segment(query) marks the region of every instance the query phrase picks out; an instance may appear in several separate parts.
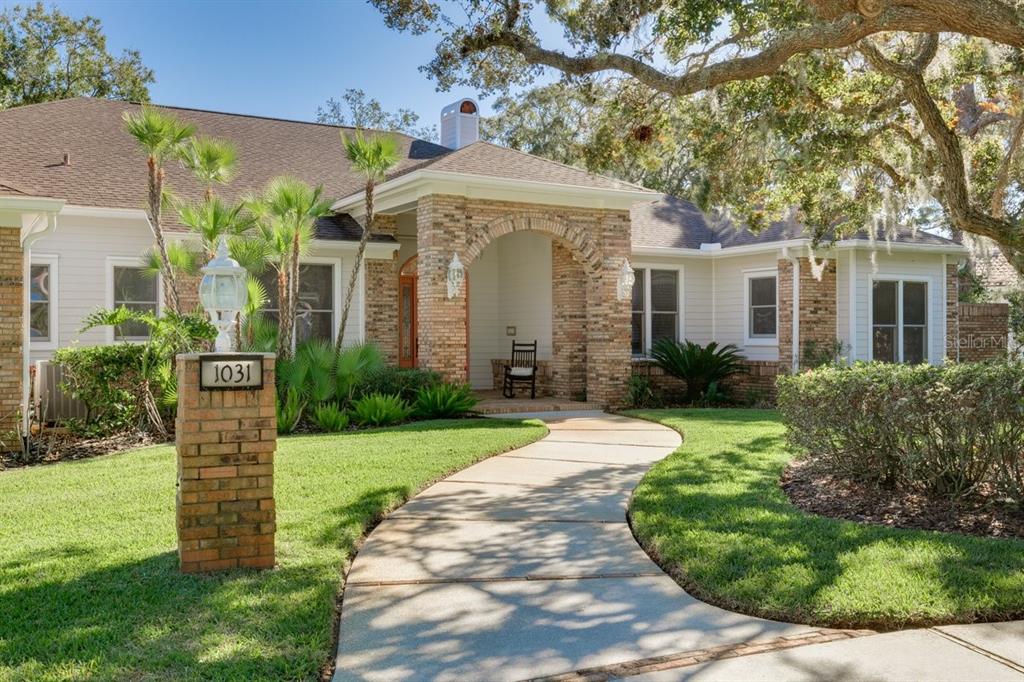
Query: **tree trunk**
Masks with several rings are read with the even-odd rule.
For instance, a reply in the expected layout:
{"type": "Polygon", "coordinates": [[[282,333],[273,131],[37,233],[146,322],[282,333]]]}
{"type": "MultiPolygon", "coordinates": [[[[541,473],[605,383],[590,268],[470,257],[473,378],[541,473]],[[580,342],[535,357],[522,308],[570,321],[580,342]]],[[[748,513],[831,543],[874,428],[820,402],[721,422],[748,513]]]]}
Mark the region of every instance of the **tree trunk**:
{"type": "Polygon", "coordinates": [[[355,261],[347,288],[344,306],[336,337],[336,350],[340,352],[344,339],[344,334],[354,293],[358,282],[358,278],[367,244],[372,230],[374,218],[374,198],[375,184],[372,180],[367,182],[365,189],[366,223],[362,233],[355,257],[355,261]]]}
{"type": "Polygon", "coordinates": [[[289,302],[291,326],[291,346],[290,351],[293,356],[297,345],[296,322],[300,275],[299,251],[300,249],[300,235],[298,229],[296,229],[292,245],[289,285],[290,286],[289,295],[289,302]]]}
{"type": "Polygon", "coordinates": [[[147,162],[148,167],[149,215],[160,258],[160,267],[163,284],[165,304],[171,312],[180,313],[179,301],[173,269],[170,262],[162,230],[161,219],[161,203],[164,172],[154,157],[150,156],[147,162]]]}
{"type": "Polygon", "coordinates": [[[290,357],[289,353],[291,346],[291,328],[287,323],[287,313],[288,285],[287,270],[283,262],[278,266],[278,293],[279,297],[278,314],[278,335],[277,352],[280,357],[290,357]]]}

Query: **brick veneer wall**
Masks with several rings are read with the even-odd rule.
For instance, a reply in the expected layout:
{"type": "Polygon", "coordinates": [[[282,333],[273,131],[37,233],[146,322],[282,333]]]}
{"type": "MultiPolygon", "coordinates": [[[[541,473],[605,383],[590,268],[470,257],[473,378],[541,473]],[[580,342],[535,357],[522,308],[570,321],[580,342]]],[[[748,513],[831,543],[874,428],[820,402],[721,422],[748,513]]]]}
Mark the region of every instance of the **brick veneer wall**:
{"type": "Polygon", "coordinates": [[[973,362],[997,359],[1006,356],[1009,330],[1009,307],[1006,303],[962,304],[957,305],[958,311],[958,340],[959,360],[963,362],[973,362]]]}
{"type": "Polygon", "coordinates": [[[176,284],[179,300],[179,305],[182,313],[202,312],[199,297],[199,286],[203,276],[202,273],[189,274],[181,273],[176,274],[176,284]]]}
{"type": "Polygon", "coordinates": [[[4,436],[17,429],[20,403],[22,395],[23,292],[23,255],[20,236],[20,227],[0,226],[0,442],[4,442],[4,436]]]}
{"type": "Polygon", "coordinates": [[[271,569],[274,565],[275,507],[273,493],[273,464],[276,445],[274,354],[264,354],[263,390],[199,391],[199,354],[177,356],[179,408],[176,429],[178,474],[177,507],[178,546],[181,570],[185,572],[217,571],[242,567],[271,569]]]}
{"type": "Polygon", "coordinates": [[[467,267],[493,239],[515,231],[530,230],[546,233],[569,250],[586,275],[586,399],[605,405],[620,405],[625,398],[630,354],[629,301],[619,301],[616,294],[616,282],[622,262],[630,253],[630,219],[627,211],[600,210],[482,200],[450,195],[430,195],[419,198],[417,206],[418,260],[418,322],[421,365],[438,371],[451,380],[467,381],[467,341],[465,324],[465,290],[451,300],[447,296],[446,274],[454,252],[467,267]]]}
{"type": "MultiPolygon", "coordinates": [[[[801,354],[801,365],[805,364],[804,355],[810,346],[821,350],[832,346],[836,343],[837,307],[836,286],[837,278],[836,261],[828,258],[820,274],[820,278],[815,276],[808,258],[796,258],[799,269],[798,315],[799,350],[801,354]]],[[[793,363],[792,347],[793,331],[792,319],[793,283],[793,263],[787,259],[779,259],[778,266],[779,327],[778,331],[779,365],[784,371],[790,371],[793,363]]]]}
{"type": "MultiPolygon", "coordinates": [[[[398,272],[397,251],[390,259],[365,259],[364,263],[365,271],[364,275],[366,300],[364,305],[366,338],[376,344],[389,364],[398,364],[398,308],[398,272]]],[[[397,216],[388,214],[375,214],[373,233],[394,236],[397,231],[397,216]]],[[[347,278],[343,285],[347,289],[347,278]]]]}

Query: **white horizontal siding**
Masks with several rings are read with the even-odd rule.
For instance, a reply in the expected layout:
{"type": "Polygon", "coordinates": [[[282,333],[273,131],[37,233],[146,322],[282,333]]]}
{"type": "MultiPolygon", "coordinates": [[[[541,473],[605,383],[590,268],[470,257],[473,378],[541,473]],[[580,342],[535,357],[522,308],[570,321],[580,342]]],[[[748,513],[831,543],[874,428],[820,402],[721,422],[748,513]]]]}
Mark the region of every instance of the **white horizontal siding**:
{"type": "Polygon", "coordinates": [[[750,270],[776,270],[778,259],[775,252],[761,254],[732,257],[723,257],[715,259],[715,340],[722,344],[733,344],[740,348],[744,356],[752,360],[778,361],[778,345],[745,345],[746,322],[748,313],[745,307],[744,272],[750,270]]]}

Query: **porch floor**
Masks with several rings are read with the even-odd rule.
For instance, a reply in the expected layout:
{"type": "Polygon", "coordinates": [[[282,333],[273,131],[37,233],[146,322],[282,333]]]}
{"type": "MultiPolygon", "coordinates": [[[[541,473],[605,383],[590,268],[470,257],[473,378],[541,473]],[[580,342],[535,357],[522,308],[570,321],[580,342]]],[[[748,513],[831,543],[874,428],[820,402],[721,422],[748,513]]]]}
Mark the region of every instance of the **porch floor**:
{"type": "Polygon", "coordinates": [[[539,396],[532,401],[528,395],[518,395],[510,400],[502,395],[500,390],[475,390],[474,394],[480,401],[473,410],[479,413],[484,414],[502,414],[544,412],[601,410],[599,403],[575,401],[561,398],[539,396]]]}

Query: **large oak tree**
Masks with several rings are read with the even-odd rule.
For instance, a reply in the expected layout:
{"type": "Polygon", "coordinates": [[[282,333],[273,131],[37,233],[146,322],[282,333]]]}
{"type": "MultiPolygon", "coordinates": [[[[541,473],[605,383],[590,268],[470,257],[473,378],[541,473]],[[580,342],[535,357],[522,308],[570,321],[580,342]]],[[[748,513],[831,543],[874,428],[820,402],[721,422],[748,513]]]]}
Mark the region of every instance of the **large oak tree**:
{"type": "Polygon", "coordinates": [[[617,150],[637,154],[637,143],[664,140],[667,133],[685,135],[687,153],[702,170],[709,201],[741,213],[753,226],[791,210],[820,237],[918,222],[937,212],[952,230],[992,239],[1019,271],[1024,272],[1024,188],[1021,163],[1024,5],[1013,0],[549,0],[539,6],[519,0],[467,0],[457,5],[418,0],[373,0],[391,27],[417,33],[433,31],[439,36],[435,58],[423,68],[444,88],[465,83],[491,93],[528,85],[546,68],[562,74],[565,88],[610,88],[616,95],[596,100],[603,121],[621,123],[619,142],[595,139],[586,157],[590,167],[615,166],[617,150]],[[545,45],[538,21],[555,22],[565,39],[545,45]]]}

